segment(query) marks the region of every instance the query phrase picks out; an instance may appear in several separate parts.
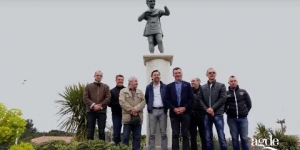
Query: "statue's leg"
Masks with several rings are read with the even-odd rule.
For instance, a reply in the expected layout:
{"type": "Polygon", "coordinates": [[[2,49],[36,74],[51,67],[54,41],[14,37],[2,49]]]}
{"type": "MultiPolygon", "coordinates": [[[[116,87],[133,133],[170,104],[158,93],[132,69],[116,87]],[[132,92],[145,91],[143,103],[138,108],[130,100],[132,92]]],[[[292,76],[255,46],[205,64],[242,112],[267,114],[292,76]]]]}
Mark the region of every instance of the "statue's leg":
{"type": "Polygon", "coordinates": [[[159,51],[161,52],[159,53],[164,53],[164,49],[162,39],[162,34],[156,34],[155,36],[159,51]]]}
{"type": "Polygon", "coordinates": [[[149,49],[150,53],[154,53],[154,37],[150,35],[149,37],[148,35],[149,49]]]}

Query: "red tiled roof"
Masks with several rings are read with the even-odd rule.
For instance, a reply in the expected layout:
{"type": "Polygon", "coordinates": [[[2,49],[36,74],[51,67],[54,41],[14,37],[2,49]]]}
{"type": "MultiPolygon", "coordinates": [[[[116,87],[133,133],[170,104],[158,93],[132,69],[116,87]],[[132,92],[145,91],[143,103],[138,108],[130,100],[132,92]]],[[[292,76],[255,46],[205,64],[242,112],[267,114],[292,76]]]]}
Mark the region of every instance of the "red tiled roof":
{"type": "Polygon", "coordinates": [[[33,143],[37,143],[37,144],[50,141],[56,140],[60,140],[64,141],[68,143],[71,142],[72,138],[73,140],[73,137],[67,136],[40,136],[42,137],[35,138],[30,141],[33,143]]]}

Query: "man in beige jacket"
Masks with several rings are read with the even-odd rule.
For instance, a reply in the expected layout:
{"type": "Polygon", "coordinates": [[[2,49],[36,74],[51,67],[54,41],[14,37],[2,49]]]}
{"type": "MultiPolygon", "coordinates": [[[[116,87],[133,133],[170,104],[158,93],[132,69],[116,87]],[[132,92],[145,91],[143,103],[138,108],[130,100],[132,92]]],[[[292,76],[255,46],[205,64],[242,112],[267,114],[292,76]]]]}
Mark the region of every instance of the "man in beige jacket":
{"type": "Polygon", "coordinates": [[[136,77],[130,77],[128,81],[128,87],[125,88],[120,91],[119,97],[119,101],[120,105],[122,108],[122,114],[123,134],[123,144],[125,145],[129,145],[129,140],[130,134],[132,131],[133,135],[133,139],[132,144],[133,150],[140,150],[141,132],[143,120],[143,110],[146,104],[144,96],[144,93],[139,89],[137,89],[138,83],[138,81],[136,77]]]}

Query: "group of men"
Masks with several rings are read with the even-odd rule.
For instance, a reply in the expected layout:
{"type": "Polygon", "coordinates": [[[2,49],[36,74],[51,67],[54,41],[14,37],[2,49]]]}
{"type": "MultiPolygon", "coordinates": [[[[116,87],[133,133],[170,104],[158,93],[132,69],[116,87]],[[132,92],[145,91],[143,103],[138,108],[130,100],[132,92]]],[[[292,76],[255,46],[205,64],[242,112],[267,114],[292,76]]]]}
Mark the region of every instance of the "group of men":
{"type": "Polygon", "coordinates": [[[157,123],[160,130],[161,138],[161,150],[168,150],[168,139],[166,131],[167,127],[168,111],[171,124],[172,134],[172,150],[179,150],[180,140],[182,137],[182,149],[189,150],[198,150],[197,137],[197,132],[199,132],[202,150],[214,150],[213,141],[213,124],[215,125],[221,150],[227,150],[227,143],[224,132],[224,113],[227,113],[227,121],[232,139],[232,143],[234,150],[240,150],[239,137],[241,140],[241,146],[243,150],[249,150],[248,139],[248,123],[247,116],[252,106],[250,97],[246,90],[239,88],[236,76],[230,76],[228,82],[229,86],[227,91],[225,84],[216,81],[216,72],[214,68],[209,68],[206,73],[208,79],[207,83],[201,86],[199,78],[193,78],[190,83],[186,81],[182,80],[182,69],[176,66],[173,71],[174,82],[167,84],[161,81],[159,70],[154,70],[151,74],[152,82],[146,87],[145,94],[138,88],[138,79],[134,76],[129,78],[127,87],[123,86],[124,78],[121,74],[116,76],[116,87],[110,90],[108,85],[101,82],[103,75],[102,71],[95,71],[95,82],[91,83],[86,86],[83,99],[86,105],[87,115],[87,121],[88,139],[93,141],[96,119],[98,123],[99,139],[105,140],[106,112],[107,106],[111,107],[112,115],[114,143],[118,144],[121,143],[121,129],[123,125],[123,144],[129,145],[129,138],[132,131],[132,144],[133,150],[140,150],[140,144],[143,119],[143,110],[146,105],[149,117],[149,125],[150,134],[148,144],[149,150],[155,150],[155,137],[157,123]]]}

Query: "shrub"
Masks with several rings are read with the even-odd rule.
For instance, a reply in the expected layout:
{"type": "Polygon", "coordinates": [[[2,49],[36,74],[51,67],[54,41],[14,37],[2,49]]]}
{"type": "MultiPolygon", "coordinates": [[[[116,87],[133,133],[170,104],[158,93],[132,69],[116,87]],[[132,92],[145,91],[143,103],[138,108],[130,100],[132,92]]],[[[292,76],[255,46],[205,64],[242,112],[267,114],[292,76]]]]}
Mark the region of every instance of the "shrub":
{"type": "Polygon", "coordinates": [[[64,141],[59,140],[55,140],[53,141],[45,142],[37,145],[35,146],[35,150],[60,150],[60,149],[65,147],[69,145],[64,141]]]}
{"type": "Polygon", "coordinates": [[[35,150],[131,150],[131,148],[127,146],[120,144],[122,145],[118,145],[118,146],[113,143],[108,143],[104,141],[100,140],[89,140],[91,141],[78,142],[74,141],[70,143],[67,143],[63,141],[53,141],[45,142],[40,144],[36,144],[35,146],[35,150]]]}
{"type": "Polygon", "coordinates": [[[9,149],[10,150],[35,150],[33,146],[29,143],[25,143],[21,142],[20,144],[11,146],[9,149]]]}

